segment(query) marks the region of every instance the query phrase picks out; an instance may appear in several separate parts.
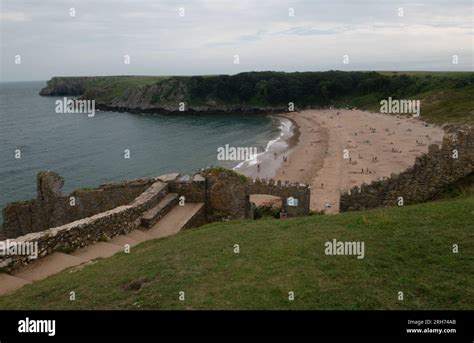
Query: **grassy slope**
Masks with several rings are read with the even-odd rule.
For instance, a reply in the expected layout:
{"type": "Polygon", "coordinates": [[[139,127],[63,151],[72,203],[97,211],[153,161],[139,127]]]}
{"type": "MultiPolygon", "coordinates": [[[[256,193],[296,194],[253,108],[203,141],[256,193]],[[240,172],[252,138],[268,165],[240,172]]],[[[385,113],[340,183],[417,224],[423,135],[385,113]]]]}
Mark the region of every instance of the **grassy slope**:
{"type": "Polygon", "coordinates": [[[381,209],[330,216],[314,216],[284,221],[272,220],[221,222],[183,232],[171,237],[147,242],[133,248],[129,255],[122,253],[75,271],[67,271],[27,286],[12,295],[0,297],[0,309],[34,308],[39,309],[119,308],[190,309],[474,309],[474,197],[472,193],[461,198],[399,208],[381,209]],[[359,240],[365,242],[366,258],[360,261],[353,256],[325,256],[324,243],[334,238],[341,240],[359,240]],[[178,291],[186,291],[186,301],[178,301],[178,291]],[[459,243],[460,253],[452,254],[452,243],[459,243]],[[397,300],[397,291],[404,291],[405,300],[401,302],[397,300]],[[297,295],[293,303],[287,300],[289,290],[297,295]],[[69,301],[69,293],[73,289],[76,293],[76,301],[69,301]],[[234,254],[233,245],[240,244],[240,254],[234,254]]]}
{"type": "Polygon", "coordinates": [[[149,85],[162,81],[168,78],[168,77],[163,76],[106,76],[104,77],[96,77],[89,82],[88,88],[97,89],[103,91],[98,93],[96,100],[103,102],[107,102],[111,100],[116,97],[120,97],[127,89],[132,88],[149,85]]]}
{"type": "MultiPolygon", "coordinates": [[[[408,99],[421,100],[421,109],[420,118],[425,121],[442,125],[445,123],[461,125],[474,125],[474,87],[470,86],[459,89],[438,89],[412,95],[408,99]]],[[[350,102],[352,105],[362,109],[369,110],[376,112],[380,111],[380,105],[375,94],[371,94],[363,97],[353,98],[350,102]]]]}
{"type": "MultiPolygon", "coordinates": [[[[432,123],[441,124],[447,123],[461,125],[467,124],[474,125],[474,86],[455,87],[456,83],[462,80],[466,80],[472,77],[473,72],[430,72],[408,71],[405,72],[381,71],[379,73],[386,76],[405,75],[424,79],[435,84],[431,90],[420,93],[411,94],[409,99],[421,100],[421,119],[432,123]]],[[[377,95],[373,93],[368,95],[360,97],[354,97],[350,99],[344,99],[347,103],[360,108],[369,110],[379,112],[380,106],[377,95]]]]}

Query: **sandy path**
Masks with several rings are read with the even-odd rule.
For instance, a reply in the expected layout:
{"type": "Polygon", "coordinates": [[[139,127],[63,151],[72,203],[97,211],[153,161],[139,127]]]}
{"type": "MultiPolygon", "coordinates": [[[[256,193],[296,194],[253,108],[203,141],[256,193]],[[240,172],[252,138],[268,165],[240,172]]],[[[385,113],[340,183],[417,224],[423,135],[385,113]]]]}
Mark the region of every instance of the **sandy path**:
{"type": "Polygon", "coordinates": [[[414,164],[416,156],[428,151],[428,144],[442,144],[443,129],[425,123],[417,119],[353,110],[308,110],[297,113],[285,114],[285,116],[295,121],[299,127],[300,133],[299,142],[289,155],[288,159],[277,171],[276,179],[305,182],[312,186],[311,210],[322,210],[326,208],[326,214],[339,212],[339,200],[340,192],[355,186],[385,177],[389,177],[391,173],[399,173],[414,164]],[[349,158],[345,159],[343,155],[346,148],[349,158]],[[330,209],[325,207],[327,203],[331,205],[330,209]]]}

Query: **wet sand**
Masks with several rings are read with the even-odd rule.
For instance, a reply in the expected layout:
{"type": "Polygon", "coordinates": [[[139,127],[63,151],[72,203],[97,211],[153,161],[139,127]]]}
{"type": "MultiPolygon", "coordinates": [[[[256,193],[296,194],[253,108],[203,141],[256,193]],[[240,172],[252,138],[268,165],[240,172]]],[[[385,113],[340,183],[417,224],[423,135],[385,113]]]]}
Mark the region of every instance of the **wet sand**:
{"type": "MultiPolygon", "coordinates": [[[[441,145],[444,130],[414,118],[352,110],[326,110],[307,110],[283,115],[294,121],[298,127],[297,143],[289,142],[287,162],[283,161],[282,154],[276,160],[281,163],[276,172],[275,179],[309,183],[312,189],[311,200],[311,209],[328,213],[337,213],[339,209],[339,198],[340,192],[349,188],[389,176],[393,173],[399,173],[414,164],[416,157],[428,151],[428,145],[435,143],[441,145]],[[347,159],[342,158],[346,148],[349,155],[347,159]]],[[[261,165],[261,174],[265,176],[265,165],[261,165]]]]}
{"type": "Polygon", "coordinates": [[[281,165],[283,160],[283,156],[288,156],[290,153],[296,146],[298,142],[300,134],[298,125],[294,120],[285,116],[276,115],[276,120],[280,122],[280,135],[268,143],[264,151],[260,151],[256,158],[249,161],[245,161],[238,164],[234,169],[235,170],[240,173],[253,178],[263,178],[267,179],[274,178],[278,169],[281,165]]]}

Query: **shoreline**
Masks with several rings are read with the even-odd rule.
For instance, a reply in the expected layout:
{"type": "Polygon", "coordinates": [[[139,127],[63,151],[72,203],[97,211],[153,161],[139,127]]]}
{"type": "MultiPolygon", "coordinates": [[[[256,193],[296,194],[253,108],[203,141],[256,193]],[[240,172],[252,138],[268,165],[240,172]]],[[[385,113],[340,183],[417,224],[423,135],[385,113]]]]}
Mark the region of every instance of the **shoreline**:
{"type": "Polygon", "coordinates": [[[430,144],[441,144],[444,134],[443,128],[414,118],[356,110],[336,109],[312,109],[298,112],[278,114],[274,116],[285,118],[292,122],[298,135],[288,139],[287,161],[280,164],[272,177],[276,180],[308,183],[311,187],[311,210],[338,214],[340,193],[353,187],[388,177],[393,173],[397,174],[413,165],[416,157],[427,152],[430,144]],[[347,150],[348,158],[343,158],[343,150],[347,150]]]}
{"type": "Polygon", "coordinates": [[[263,152],[258,153],[254,159],[240,162],[235,166],[232,169],[248,177],[264,179],[270,179],[275,177],[277,172],[280,168],[284,158],[289,156],[291,152],[297,145],[300,136],[299,125],[292,119],[280,114],[276,115],[267,115],[273,120],[278,120],[280,132],[278,136],[271,139],[267,142],[265,149],[263,152]]]}

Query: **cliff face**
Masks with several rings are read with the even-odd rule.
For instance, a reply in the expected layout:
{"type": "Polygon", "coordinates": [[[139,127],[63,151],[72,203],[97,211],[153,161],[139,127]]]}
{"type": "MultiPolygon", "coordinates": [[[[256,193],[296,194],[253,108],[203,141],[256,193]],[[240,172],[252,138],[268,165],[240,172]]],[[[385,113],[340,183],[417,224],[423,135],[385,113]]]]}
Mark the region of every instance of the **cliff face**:
{"type": "Polygon", "coordinates": [[[188,91],[185,83],[175,79],[170,79],[152,84],[129,88],[124,91],[122,95],[114,97],[107,105],[118,108],[143,109],[164,108],[170,110],[179,110],[179,105],[181,102],[188,103],[188,91]]]}
{"type": "Polygon", "coordinates": [[[47,86],[41,90],[39,94],[43,96],[78,96],[82,95],[85,91],[87,87],[87,83],[94,79],[94,77],[54,77],[49,81],[47,82],[47,86]]]}
{"type": "Polygon", "coordinates": [[[215,100],[211,95],[198,99],[191,94],[189,82],[190,78],[182,77],[178,78],[168,77],[153,77],[115,76],[113,77],[55,77],[48,81],[46,87],[41,90],[39,94],[43,96],[78,96],[82,99],[96,100],[96,108],[103,110],[149,113],[179,113],[184,111],[188,113],[225,113],[229,112],[236,113],[261,113],[282,112],[287,109],[283,106],[261,106],[242,103],[238,104],[230,104],[215,100]]]}

